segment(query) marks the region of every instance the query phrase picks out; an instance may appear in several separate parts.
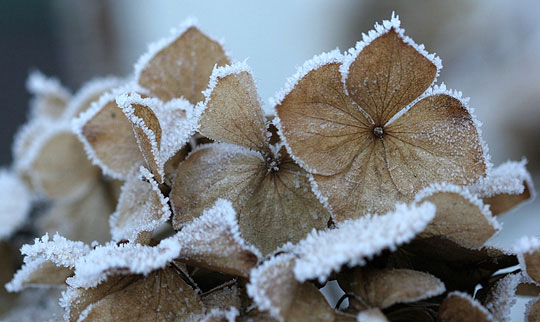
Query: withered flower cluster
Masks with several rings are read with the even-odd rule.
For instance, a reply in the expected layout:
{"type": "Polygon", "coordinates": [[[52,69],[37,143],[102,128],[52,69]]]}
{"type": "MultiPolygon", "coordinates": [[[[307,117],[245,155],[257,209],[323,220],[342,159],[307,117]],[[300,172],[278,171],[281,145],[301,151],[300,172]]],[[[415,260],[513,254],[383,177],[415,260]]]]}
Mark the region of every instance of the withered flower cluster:
{"type": "Polygon", "coordinates": [[[0,172],[2,215],[2,276],[10,293],[33,287],[53,287],[39,297],[1,293],[1,300],[12,308],[0,306],[8,320],[64,319],[72,321],[507,321],[516,294],[533,297],[526,312],[528,321],[540,321],[540,237],[524,237],[513,249],[502,249],[485,243],[502,228],[496,217],[535,196],[534,188],[524,160],[492,167],[477,121],[462,94],[435,83],[442,67],[440,59],[404,35],[396,16],[374,28],[350,51],[324,53],[306,62],[271,101],[276,115],[265,115],[252,73],[246,62],[233,62],[220,43],[205,34],[190,20],[168,38],[151,45],[148,52],[140,58],[131,77],[94,80],[72,95],[56,81],[39,74],[31,75],[28,86],[34,96],[30,120],[14,140],[14,166],[0,172]],[[8,255],[22,235],[33,232],[44,236],[20,248],[25,261],[13,277],[10,271],[17,259],[8,255]],[[329,304],[327,283],[343,294],[337,303],[329,304]],[[63,315],[54,309],[57,301],[63,309],[63,315]]]}

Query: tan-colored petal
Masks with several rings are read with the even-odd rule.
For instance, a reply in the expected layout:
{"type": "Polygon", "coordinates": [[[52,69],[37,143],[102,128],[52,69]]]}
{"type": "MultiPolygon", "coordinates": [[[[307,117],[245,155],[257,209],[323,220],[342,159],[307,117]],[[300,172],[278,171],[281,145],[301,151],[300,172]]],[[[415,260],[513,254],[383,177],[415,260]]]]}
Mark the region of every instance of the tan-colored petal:
{"type": "Polygon", "coordinates": [[[62,85],[58,79],[46,76],[38,71],[34,71],[29,76],[26,83],[27,90],[33,95],[30,105],[32,116],[36,118],[45,117],[57,119],[62,115],[65,110],[68,103],[71,98],[71,92],[62,85]]]}
{"type": "Polygon", "coordinates": [[[170,158],[166,161],[164,165],[164,169],[165,177],[168,182],[173,182],[178,168],[180,163],[184,161],[186,158],[190,149],[188,144],[178,151],[170,158]]]}
{"type": "Polygon", "coordinates": [[[17,279],[17,285],[9,289],[12,291],[18,291],[27,287],[64,286],[67,278],[73,275],[74,272],[72,268],[58,266],[53,262],[42,260],[37,261],[31,261],[22,266],[15,278],[17,279]]]}
{"type": "Polygon", "coordinates": [[[437,321],[444,322],[458,322],[467,321],[490,322],[496,321],[493,317],[482,305],[465,293],[457,292],[451,292],[442,303],[439,309],[437,321]]]}
{"type": "Polygon", "coordinates": [[[35,187],[37,187],[46,197],[54,199],[63,199],[81,195],[93,184],[99,174],[99,169],[91,164],[90,160],[88,160],[82,144],[75,135],[66,130],[53,134],[43,143],[30,166],[29,174],[35,187]]]}
{"type": "Polygon", "coordinates": [[[494,215],[497,215],[505,213],[522,203],[526,201],[531,199],[532,195],[531,191],[533,187],[531,187],[524,182],[525,187],[523,193],[519,194],[507,194],[505,193],[496,195],[488,198],[484,198],[483,201],[490,206],[490,209],[494,215]]]}
{"type": "Polygon", "coordinates": [[[383,309],[398,303],[409,303],[439,295],[445,292],[445,286],[441,281],[432,275],[423,272],[406,269],[374,269],[357,267],[344,275],[339,279],[340,285],[346,292],[351,292],[360,297],[370,306],[377,307],[383,309]]]}
{"type": "Polygon", "coordinates": [[[491,214],[488,207],[483,204],[480,200],[461,187],[443,184],[444,185],[437,184],[429,187],[423,190],[416,196],[416,200],[421,202],[428,201],[436,205],[437,209],[435,218],[419,236],[419,238],[426,238],[434,236],[440,236],[448,238],[465,247],[476,248],[483,246],[486,241],[501,229],[501,226],[491,214]]]}
{"type": "Polygon", "coordinates": [[[75,94],[69,103],[63,117],[67,119],[72,119],[78,117],[83,112],[89,109],[93,103],[98,101],[101,96],[108,91],[124,83],[124,80],[114,77],[107,77],[105,78],[99,78],[93,79],[84,84],[75,94]]]}
{"type": "Polygon", "coordinates": [[[122,187],[122,191],[114,212],[110,218],[111,233],[113,240],[119,241],[124,240],[145,244],[149,242],[153,231],[163,224],[168,221],[171,215],[167,200],[162,194],[157,183],[153,178],[152,174],[145,168],[141,167],[141,169],[131,175],[122,187]]]}
{"type": "Polygon", "coordinates": [[[238,309],[236,310],[241,310],[242,300],[241,295],[242,297],[241,290],[237,285],[235,284],[210,293],[206,295],[202,294],[202,301],[208,310],[214,309],[227,310],[232,307],[238,309]]]}
{"type": "Polygon", "coordinates": [[[174,98],[183,97],[195,104],[203,99],[202,91],[206,88],[213,68],[216,64],[220,66],[228,64],[229,60],[220,44],[207,36],[194,26],[188,26],[185,30],[163,45],[159,49],[142,57],[136,69],[138,83],[149,90],[163,101],[168,101],[174,98]]]}
{"type": "Polygon", "coordinates": [[[438,71],[437,65],[412,45],[410,40],[406,41],[402,35],[403,31],[393,26],[385,31],[352,56],[353,61],[348,69],[346,81],[346,87],[352,99],[371,116],[376,125],[381,126],[387,123],[393,116],[426,91],[435,79],[438,71]]]}
{"type": "Polygon", "coordinates": [[[526,315],[525,318],[526,318],[528,322],[535,322],[540,321],[540,297],[537,297],[530,301],[527,305],[526,315]]]}
{"type": "Polygon", "coordinates": [[[486,297],[482,302],[484,306],[492,315],[497,321],[509,321],[511,317],[510,314],[511,310],[515,303],[516,291],[519,284],[522,278],[522,274],[509,274],[496,282],[496,284],[491,287],[486,297]]]}
{"type": "Polygon", "coordinates": [[[125,179],[133,168],[144,163],[144,158],[139,148],[130,122],[118,106],[115,100],[115,95],[110,95],[102,96],[98,102],[90,109],[79,117],[75,122],[80,140],[86,145],[86,150],[93,162],[99,165],[106,174],[119,179],[125,179]]]}
{"type": "Polygon", "coordinates": [[[47,211],[38,218],[36,223],[38,230],[42,233],[48,233],[52,235],[57,232],[71,240],[80,240],[89,243],[95,240],[102,242],[110,241],[109,224],[108,219],[110,214],[114,211],[114,204],[111,196],[102,182],[96,182],[92,188],[84,195],[79,199],[55,202],[47,211]]]}
{"type": "Polygon", "coordinates": [[[259,153],[233,145],[220,143],[205,145],[190,154],[188,158],[179,166],[170,196],[174,214],[173,225],[177,230],[184,224],[201,215],[205,209],[212,207],[219,197],[231,201],[235,209],[240,209],[238,205],[243,205],[253,192],[254,187],[262,181],[265,173],[264,160],[259,153]]]}
{"type": "Polygon", "coordinates": [[[328,304],[323,296],[317,288],[312,284],[308,282],[300,283],[295,280],[293,270],[295,259],[293,255],[285,254],[271,259],[252,271],[250,279],[250,283],[247,287],[248,294],[253,300],[259,310],[266,311],[273,317],[281,321],[305,321],[309,320],[318,321],[333,321],[335,314],[328,304]]]}
{"type": "Polygon", "coordinates": [[[304,167],[314,173],[325,175],[332,175],[340,172],[350,166],[352,162],[362,154],[368,141],[370,131],[372,126],[356,105],[344,92],[341,76],[339,71],[341,64],[333,61],[309,72],[298,81],[294,88],[282,101],[276,108],[279,119],[277,123],[281,136],[285,138],[291,153],[295,156],[304,167]]]}
{"type": "Polygon", "coordinates": [[[540,285],[540,237],[524,237],[520,239],[515,249],[519,256],[520,262],[520,266],[528,276],[536,283],[540,285]]]}
{"type": "Polygon", "coordinates": [[[214,69],[210,79],[210,86],[205,93],[206,99],[204,104],[205,108],[200,121],[200,133],[216,141],[231,143],[252,149],[262,151],[267,148],[267,138],[265,120],[260,101],[252,74],[245,62],[214,69]]]}
{"type": "Polygon", "coordinates": [[[517,286],[516,291],[516,295],[524,296],[533,297],[540,295],[540,285],[538,285],[532,282],[522,282],[517,286]]]}
{"type": "Polygon", "coordinates": [[[69,321],[173,321],[186,320],[202,313],[202,304],[199,297],[191,287],[183,281],[173,268],[164,268],[146,276],[138,275],[116,276],[93,288],[86,289],[70,289],[64,296],[64,303],[66,303],[69,321]]]}
{"type": "Polygon", "coordinates": [[[222,199],[219,199],[212,208],[205,210],[203,215],[195,219],[187,225],[176,235],[181,246],[180,254],[177,260],[196,266],[201,266],[216,271],[228,274],[247,277],[251,269],[257,264],[260,257],[262,257],[259,251],[251,245],[247,244],[240,234],[240,229],[237,221],[236,214],[230,202],[222,199]]]}

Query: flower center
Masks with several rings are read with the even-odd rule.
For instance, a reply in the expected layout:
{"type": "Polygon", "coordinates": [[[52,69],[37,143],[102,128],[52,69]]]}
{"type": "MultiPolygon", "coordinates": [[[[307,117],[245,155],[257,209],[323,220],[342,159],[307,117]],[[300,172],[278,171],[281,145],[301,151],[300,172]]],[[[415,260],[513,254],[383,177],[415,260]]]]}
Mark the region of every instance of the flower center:
{"type": "Polygon", "coordinates": [[[382,139],[384,134],[384,131],[382,127],[380,126],[375,126],[373,129],[373,134],[378,138],[382,139]]]}

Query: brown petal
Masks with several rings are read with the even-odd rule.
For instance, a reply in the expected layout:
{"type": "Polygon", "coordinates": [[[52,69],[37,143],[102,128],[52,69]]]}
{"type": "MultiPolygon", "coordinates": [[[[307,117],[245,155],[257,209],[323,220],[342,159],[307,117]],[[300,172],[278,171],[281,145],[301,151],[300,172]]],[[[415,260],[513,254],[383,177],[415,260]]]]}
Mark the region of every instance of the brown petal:
{"type": "Polygon", "coordinates": [[[280,135],[285,138],[292,154],[299,159],[302,165],[311,172],[324,175],[331,175],[342,172],[357,158],[362,154],[365,146],[368,142],[368,135],[372,126],[356,105],[344,92],[339,70],[341,63],[328,63],[308,73],[300,79],[293,89],[276,108],[279,119],[276,123],[280,130],[280,135]]]}
{"type": "Polygon", "coordinates": [[[509,274],[500,279],[496,284],[492,286],[487,295],[486,299],[482,302],[484,306],[492,315],[497,321],[510,321],[510,312],[515,302],[515,297],[517,288],[522,278],[522,274],[509,274]]]}
{"type": "Polygon", "coordinates": [[[204,104],[205,108],[200,121],[200,133],[214,140],[242,146],[262,152],[267,146],[267,142],[265,120],[256,87],[249,67],[244,63],[238,63],[233,65],[215,69],[210,77],[210,88],[205,92],[206,100],[204,104]]]}
{"type": "Polygon", "coordinates": [[[36,186],[46,197],[54,199],[65,199],[75,196],[79,196],[86,191],[94,182],[99,174],[99,169],[91,164],[87,158],[82,145],[75,135],[70,132],[67,130],[61,130],[47,138],[40,147],[34,159],[30,165],[29,175],[35,188],[36,186]]]}
{"type": "Polygon", "coordinates": [[[200,266],[228,274],[247,277],[250,271],[258,262],[258,260],[261,256],[259,251],[251,245],[248,245],[240,235],[239,227],[237,221],[236,214],[230,202],[222,199],[218,199],[213,207],[204,211],[203,215],[184,227],[177,235],[178,240],[182,246],[178,260],[196,266],[200,266]]]}
{"type": "Polygon", "coordinates": [[[93,79],[84,84],[75,94],[69,104],[63,116],[68,119],[72,119],[78,117],[83,112],[89,109],[92,103],[97,102],[101,96],[108,91],[118,86],[121,86],[124,81],[114,77],[109,77],[105,78],[99,78],[93,79]]]}
{"type": "Polygon", "coordinates": [[[528,322],[535,322],[540,321],[540,298],[538,297],[529,302],[527,305],[526,315],[525,319],[526,318],[528,322]]]}
{"type": "Polygon", "coordinates": [[[84,195],[79,199],[55,202],[47,211],[38,218],[36,223],[38,230],[42,233],[54,234],[57,232],[71,240],[80,240],[89,243],[95,240],[102,242],[110,240],[109,226],[108,217],[114,210],[113,200],[102,182],[95,182],[93,187],[84,195]]]}
{"type": "Polygon", "coordinates": [[[237,310],[241,310],[242,301],[241,296],[242,296],[241,291],[235,283],[229,287],[225,287],[219,290],[212,292],[207,295],[201,295],[203,303],[208,310],[213,309],[227,310],[230,308],[236,308],[237,310]]]}
{"type": "Polygon", "coordinates": [[[313,317],[317,317],[321,321],[333,321],[335,316],[334,312],[330,307],[321,293],[314,285],[308,282],[300,283],[295,280],[293,270],[295,260],[293,255],[285,254],[271,259],[251,272],[250,283],[247,287],[248,294],[253,300],[259,310],[266,311],[273,317],[282,321],[306,321],[313,317]]]}
{"type": "Polygon", "coordinates": [[[439,295],[445,292],[444,284],[434,276],[427,273],[405,269],[374,269],[357,267],[344,275],[339,281],[342,288],[347,292],[351,292],[361,297],[369,306],[377,307],[384,309],[398,303],[409,303],[439,295]]]}
{"type": "Polygon", "coordinates": [[[368,44],[352,57],[353,61],[349,67],[346,82],[348,92],[354,101],[371,116],[376,125],[381,126],[387,123],[393,116],[419,96],[432,84],[438,72],[436,64],[410,44],[411,40],[405,41],[401,31],[394,27],[386,31],[368,44]]]}
{"type": "Polygon", "coordinates": [[[138,83],[149,90],[163,101],[167,101],[183,96],[193,104],[203,100],[202,91],[207,87],[210,75],[215,65],[227,65],[229,61],[221,45],[204,34],[196,26],[189,26],[188,28],[151,56],[143,56],[136,71],[138,83]]]}
{"type": "Polygon", "coordinates": [[[126,321],[148,321],[181,320],[195,317],[194,315],[201,314],[203,305],[199,297],[191,287],[183,281],[177,273],[171,268],[164,268],[145,276],[139,275],[115,276],[93,288],[86,289],[69,289],[64,295],[63,301],[70,321],[103,321],[107,320],[126,321]],[[174,292],[174,296],[170,295],[174,292]]]}
{"type": "Polygon", "coordinates": [[[416,198],[417,201],[429,201],[436,205],[437,209],[435,218],[419,236],[421,238],[426,238],[434,236],[440,236],[448,238],[465,247],[476,248],[483,246],[486,241],[501,229],[501,226],[491,214],[488,207],[483,204],[480,200],[461,187],[450,185],[433,185],[419,193],[416,198]]]}
{"type": "Polygon", "coordinates": [[[164,223],[168,221],[171,215],[167,201],[161,192],[153,178],[146,168],[141,167],[139,171],[134,173],[124,184],[115,212],[110,217],[111,234],[114,240],[118,241],[122,240],[135,241],[144,244],[148,242],[154,230],[164,223]]]}
{"type": "Polygon", "coordinates": [[[115,100],[115,95],[111,94],[100,98],[99,102],[75,121],[79,129],[79,137],[86,147],[90,158],[101,167],[104,173],[118,179],[125,179],[134,167],[143,163],[144,158],[139,148],[131,125],[129,121],[117,104],[115,100]]]}
{"type": "Polygon", "coordinates": [[[523,237],[518,243],[516,247],[516,252],[518,253],[520,261],[520,265],[525,273],[536,283],[540,285],[540,238],[536,237],[523,237]]]}
{"type": "Polygon", "coordinates": [[[439,309],[438,317],[437,321],[444,322],[456,322],[467,321],[490,322],[496,321],[493,317],[482,305],[470,297],[468,294],[459,292],[451,292],[448,296],[442,303],[439,309]]]}

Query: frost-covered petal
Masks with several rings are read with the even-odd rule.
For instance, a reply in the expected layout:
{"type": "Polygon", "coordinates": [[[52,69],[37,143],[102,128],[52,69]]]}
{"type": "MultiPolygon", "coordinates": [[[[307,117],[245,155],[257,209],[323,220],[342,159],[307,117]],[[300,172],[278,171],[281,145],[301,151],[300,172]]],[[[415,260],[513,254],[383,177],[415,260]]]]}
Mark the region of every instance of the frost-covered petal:
{"type": "Polygon", "coordinates": [[[73,240],[80,240],[89,243],[96,240],[100,242],[104,242],[110,240],[109,226],[108,221],[109,216],[114,210],[113,199],[106,187],[102,182],[95,182],[93,186],[84,195],[77,199],[62,201],[55,201],[41,216],[37,218],[36,225],[39,232],[53,234],[57,232],[66,237],[73,240]]]}
{"type": "Polygon", "coordinates": [[[173,268],[167,266],[166,268],[155,271],[146,276],[140,275],[115,276],[104,282],[92,288],[86,289],[78,289],[70,288],[62,294],[61,304],[65,309],[65,321],[176,321],[194,321],[196,316],[202,313],[203,307],[199,297],[193,289],[185,282],[181,278],[173,268]]]}
{"type": "Polygon", "coordinates": [[[513,306],[516,302],[516,290],[522,278],[521,274],[508,274],[497,282],[490,290],[486,298],[483,302],[484,306],[492,315],[497,321],[510,321],[510,312],[513,306]]]}
{"type": "Polygon", "coordinates": [[[168,221],[171,215],[168,203],[168,198],[163,196],[151,173],[146,168],[141,167],[139,171],[135,173],[126,181],[122,187],[120,196],[115,211],[110,218],[111,233],[113,240],[119,241],[126,240],[133,242],[137,241],[143,243],[148,242],[153,231],[163,224],[168,221]]]}
{"type": "Polygon", "coordinates": [[[99,100],[93,103],[90,108],[73,121],[73,127],[79,138],[84,145],[86,152],[93,163],[99,166],[105,174],[117,179],[125,179],[133,168],[139,166],[144,163],[144,158],[139,148],[130,122],[115,101],[116,96],[125,91],[122,88],[101,96],[99,100]]]}
{"type": "Polygon", "coordinates": [[[465,247],[476,248],[483,246],[486,241],[500,230],[501,226],[491,214],[489,208],[482,201],[462,187],[445,184],[435,184],[419,192],[416,197],[416,202],[428,201],[436,205],[437,209],[435,218],[419,236],[421,238],[436,236],[441,236],[448,238],[465,247]]]}
{"type": "Polygon", "coordinates": [[[339,69],[341,65],[339,53],[332,53],[316,57],[305,63],[303,75],[275,109],[278,118],[274,121],[280,131],[280,135],[287,143],[288,150],[304,168],[314,173],[324,175],[331,175],[342,172],[359,155],[368,142],[371,125],[355,103],[345,94],[341,80],[339,69]],[[311,70],[313,63],[317,67],[311,70]]]}
{"type": "Polygon", "coordinates": [[[123,84],[126,80],[114,77],[105,77],[103,78],[94,78],[82,85],[80,89],[74,94],[62,116],[65,119],[70,120],[77,117],[91,107],[92,103],[98,101],[101,96],[107,92],[123,84]]]}
{"type": "Polygon", "coordinates": [[[176,236],[179,242],[182,246],[178,260],[197,266],[200,266],[228,274],[237,275],[247,277],[250,271],[258,262],[261,257],[260,251],[247,243],[241,236],[235,212],[230,202],[222,199],[218,199],[213,207],[204,211],[202,216],[197,218],[183,228],[176,236]]]}
{"type": "Polygon", "coordinates": [[[0,240],[7,239],[16,231],[21,227],[27,218],[31,208],[32,196],[27,186],[14,172],[0,167],[0,240]]]}
{"type": "Polygon", "coordinates": [[[438,313],[438,321],[445,322],[473,321],[484,322],[492,322],[496,321],[494,317],[482,305],[465,293],[459,292],[451,292],[441,304],[438,313]]]}
{"type": "Polygon", "coordinates": [[[323,296],[315,286],[308,282],[301,283],[295,280],[293,270],[295,263],[295,256],[290,254],[286,254],[272,258],[252,271],[250,277],[250,282],[247,286],[247,293],[253,300],[259,310],[268,312],[272,317],[281,321],[303,321],[315,316],[322,321],[333,321],[335,313],[330,307],[323,296]]]}
{"type": "Polygon", "coordinates": [[[528,322],[535,322],[540,320],[540,297],[539,297],[532,299],[527,305],[526,311],[525,313],[525,317],[528,322]]]}
{"type": "Polygon", "coordinates": [[[483,199],[485,203],[490,205],[490,209],[494,215],[501,214],[528,200],[533,200],[536,194],[531,175],[526,168],[527,161],[525,159],[520,161],[508,161],[491,170],[486,178],[477,184],[473,185],[469,189],[483,199]]]}
{"type": "Polygon", "coordinates": [[[540,237],[523,237],[517,242],[519,243],[515,246],[515,250],[518,255],[519,260],[522,268],[525,273],[535,282],[540,285],[540,237]]]}
{"type": "Polygon", "coordinates": [[[340,285],[347,293],[351,292],[360,297],[371,307],[378,307],[382,309],[386,308],[398,303],[410,303],[436,296],[445,292],[445,286],[441,281],[432,275],[427,273],[406,269],[382,269],[362,268],[358,267],[346,273],[339,279],[340,285]]]}
{"type": "Polygon", "coordinates": [[[376,30],[370,32],[363,42],[359,42],[351,52],[344,65],[346,87],[349,94],[358,105],[370,115],[376,125],[381,126],[386,124],[392,117],[427,90],[434,81],[440,69],[440,60],[432,55],[427,54],[422,47],[417,45],[409,38],[404,36],[404,30],[399,28],[400,23],[398,17],[392,17],[392,21],[384,21],[382,25],[376,25],[376,30]]]}
{"type": "Polygon", "coordinates": [[[33,96],[30,103],[31,114],[34,118],[45,117],[56,119],[60,117],[64,112],[71,98],[71,94],[69,90],[62,85],[58,79],[52,77],[48,77],[38,71],[34,71],[29,76],[26,82],[26,86],[28,90],[33,96]]]}
{"type": "Polygon", "coordinates": [[[265,120],[257,90],[250,67],[244,62],[214,69],[210,78],[209,88],[204,93],[206,98],[203,106],[204,110],[201,117],[199,132],[215,141],[224,142],[246,147],[254,150],[263,151],[267,146],[267,142],[265,120]]]}
{"type": "Polygon", "coordinates": [[[411,240],[426,227],[435,215],[435,206],[427,202],[420,205],[408,205],[398,204],[395,211],[379,216],[366,216],[359,219],[347,221],[338,225],[337,229],[311,233],[307,238],[298,243],[295,251],[299,254],[294,270],[296,278],[300,281],[312,279],[317,279],[323,283],[333,271],[337,271],[345,264],[351,267],[365,264],[367,260],[386,249],[395,250],[398,246],[411,240]]]}
{"type": "MultiPolygon", "coordinates": [[[[243,289],[240,289],[235,283],[229,287],[225,287],[219,290],[213,292],[202,297],[202,301],[207,309],[211,309],[213,311],[220,311],[221,313],[230,312],[234,309],[239,310],[241,310],[242,302],[242,293],[243,289]]],[[[220,313],[219,316],[223,316],[220,313]]]]}
{"type": "Polygon", "coordinates": [[[174,30],[169,38],[150,45],[147,53],[141,57],[135,68],[137,82],[163,101],[168,101],[175,98],[184,97],[193,104],[203,100],[202,91],[207,88],[209,77],[215,65],[227,65],[229,61],[220,43],[208,37],[191,21],[187,21],[179,28],[174,30]]]}

